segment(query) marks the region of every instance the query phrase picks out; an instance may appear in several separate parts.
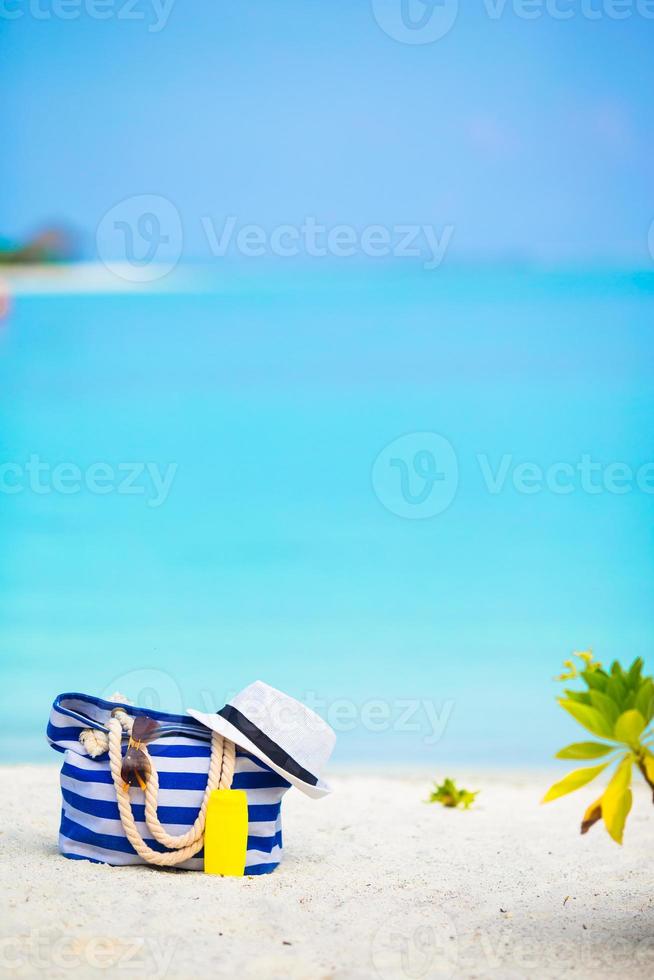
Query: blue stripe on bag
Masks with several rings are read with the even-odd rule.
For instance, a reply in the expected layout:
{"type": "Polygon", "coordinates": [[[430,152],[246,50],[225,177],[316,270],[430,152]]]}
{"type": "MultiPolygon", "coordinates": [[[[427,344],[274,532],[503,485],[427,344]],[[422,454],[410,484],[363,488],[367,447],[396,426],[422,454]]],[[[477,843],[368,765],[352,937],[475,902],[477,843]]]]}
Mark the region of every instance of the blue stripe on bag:
{"type": "MultiPolygon", "coordinates": [[[[285,781],[282,777],[271,771],[261,772],[235,772],[232,783],[231,789],[244,789],[289,788],[290,784],[285,781]]],[[[161,789],[170,789],[205,790],[207,781],[206,773],[167,772],[162,771],[158,773],[159,785],[161,789]]],[[[110,769],[92,770],[79,768],[66,761],[61,770],[63,775],[79,780],[113,785],[110,769]]]]}
{"type": "Polygon", "coordinates": [[[61,741],[78,741],[83,725],[62,727],[49,723],[47,727],[47,737],[54,742],[61,741]]]}
{"type": "MultiPolygon", "coordinates": [[[[188,758],[210,758],[211,748],[210,744],[198,741],[196,745],[151,745],[148,750],[153,757],[188,758]]],[[[83,725],[63,727],[49,724],[46,733],[49,740],[54,743],[64,741],[78,743],[80,733],[83,729],[83,725]]],[[[55,744],[53,748],[61,748],[55,744]]]]}
{"type": "MultiPolygon", "coordinates": [[[[211,752],[211,744],[198,741],[196,745],[151,744],[148,749],[149,753],[152,757],[171,758],[210,758],[211,752]]],[[[79,733],[83,730],[83,725],[65,727],[57,726],[49,723],[47,729],[47,738],[53,742],[65,741],[79,743],[79,733]]],[[[261,766],[261,761],[254,756],[244,751],[240,751],[239,754],[261,766]]],[[[60,751],[66,751],[66,749],[55,744],[52,747],[60,751]]]]}
{"type": "MultiPolygon", "coordinates": [[[[246,865],[244,873],[247,876],[254,876],[268,874],[272,873],[279,866],[279,862],[273,862],[266,864],[246,865]]],[[[61,851],[62,856],[71,860],[86,861],[97,864],[106,864],[107,862],[100,859],[89,857],[64,850],[61,851]]]]}
{"type": "MultiPolygon", "coordinates": [[[[120,820],[119,806],[113,801],[88,798],[62,787],[62,795],[64,800],[78,811],[102,818],[120,820]]],[[[157,810],[159,819],[162,824],[191,825],[195,822],[199,812],[199,807],[177,807],[160,805],[157,810]]],[[[281,807],[281,802],[276,804],[248,804],[248,817],[249,823],[260,822],[273,822],[278,818],[281,807]]],[[[137,822],[145,822],[145,808],[143,804],[132,803],[132,811],[137,822]]]]}
{"type": "MultiPolygon", "coordinates": [[[[108,850],[136,855],[136,851],[125,837],[96,832],[74,821],[62,812],[60,832],[66,838],[108,850]]],[[[247,851],[254,850],[264,853],[271,853],[274,847],[283,845],[281,831],[270,837],[247,836],[247,851]]],[[[147,846],[160,853],[166,853],[170,850],[153,839],[143,838],[147,846]]],[[[203,859],[203,849],[194,856],[198,859],[203,859]]]]}
{"type": "Polygon", "coordinates": [[[210,744],[203,744],[199,742],[195,745],[163,745],[151,744],[148,748],[149,753],[152,757],[173,758],[204,758],[209,759],[211,754],[211,748],[210,744]]]}

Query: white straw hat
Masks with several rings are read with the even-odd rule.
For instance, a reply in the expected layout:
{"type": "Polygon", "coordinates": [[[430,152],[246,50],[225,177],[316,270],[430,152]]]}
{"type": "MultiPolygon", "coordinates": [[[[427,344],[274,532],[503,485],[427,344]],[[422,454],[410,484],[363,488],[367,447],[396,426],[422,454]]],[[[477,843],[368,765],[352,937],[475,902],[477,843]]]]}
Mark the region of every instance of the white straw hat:
{"type": "Polygon", "coordinates": [[[332,752],[336,738],[335,732],[317,714],[295,699],[261,681],[255,681],[231,699],[219,712],[212,714],[187,709],[188,714],[212,730],[222,735],[261,760],[309,796],[319,798],[332,791],[329,785],[321,779],[320,775],[332,752]]]}

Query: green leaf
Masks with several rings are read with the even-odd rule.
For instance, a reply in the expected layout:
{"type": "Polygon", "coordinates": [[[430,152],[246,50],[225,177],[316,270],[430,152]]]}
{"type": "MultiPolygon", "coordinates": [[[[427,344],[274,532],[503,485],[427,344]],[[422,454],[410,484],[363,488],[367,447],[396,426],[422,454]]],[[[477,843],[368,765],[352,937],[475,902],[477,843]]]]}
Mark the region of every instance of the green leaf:
{"type": "Polygon", "coordinates": [[[648,724],[654,714],[654,685],[649,677],[641,685],[636,697],[634,706],[645,719],[648,724]]]}
{"type": "Polygon", "coordinates": [[[578,769],[571,772],[563,779],[552,785],[543,798],[541,802],[544,803],[549,802],[578,789],[595,779],[600,773],[606,769],[608,762],[598,766],[578,769]]]}
{"type": "Polygon", "coordinates": [[[631,745],[637,744],[646,724],[645,720],[638,710],[633,709],[624,712],[620,715],[615,724],[614,733],[615,738],[622,742],[631,745]]]}
{"type": "Polygon", "coordinates": [[[613,737],[612,727],[606,720],[602,714],[595,708],[572,701],[563,699],[559,699],[559,704],[583,726],[594,734],[609,739],[613,737]]]}
{"type": "Polygon", "coordinates": [[[585,681],[588,687],[592,689],[603,691],[605,690],[608,679],[606,674],[600,670],[585,670],[580,675],[585,681]]]}
{"type": "Polygon", "coordinates": [[[581,704],[591,705],[590,694],[589,692],[581,692],[568,689],[564,689],[564,693],[568,699],[581,704]]]}
{"type": "Polygon", "coordinates": [[[628,683],[630,687],[636,687],[639,681],[642,669],[644,664],[642,658],[637,657],[633,662],[628,671],[628,683]]]}
{"type": "Polygon", "coordinates": [[[632,796],[630,788],[632,769],[632,756],[626,756],[617,768],[601,799],[602,814],[606,828],[610,835],[617,843],[622,844],[625,823],[632,804],[632,796]]]}
{"type": "Polygon", "coordinates": [[[556,754],[556,758],[563,759],[577,759],[582,760],[599,758],[605,756],[615,750],[615,746],[607,745],[595,742],[582,742],[578,743],[573,743],[563,748],[556,754]]]}
{"type": "Polygon", "coordinates": [[[620,707],[627,696],[628,692],[626,687],[620,678],[616,676],[612,676],[607,683],[605,690],[605,693],[620,707]]]}
{"type": "Polygon", "coordinates": [[[592,706],[599,710],[612,728],[614,726],[620,714],[619,706],[607,695],[597,690],[590,690],[590,697],[592,706]]]}

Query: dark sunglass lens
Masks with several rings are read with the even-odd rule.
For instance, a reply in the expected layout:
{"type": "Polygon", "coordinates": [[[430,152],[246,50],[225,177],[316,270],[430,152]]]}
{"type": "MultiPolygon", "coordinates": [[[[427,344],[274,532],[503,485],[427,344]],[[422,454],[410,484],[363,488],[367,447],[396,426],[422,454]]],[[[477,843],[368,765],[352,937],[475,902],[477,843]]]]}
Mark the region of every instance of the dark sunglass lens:
{"type": "Polygon", "coordinates": [[[148,759],[142,750],[130,747],[124,756],[121,768],[121,777],[124,783],[131,786],[140,785],[144,784],[150,771],[150,768],[148,759]]]}
{"type": "Polygon", "coordinates": [[[134,721],[131,736],[134,741],[146,742],[150,740],[155,736],[159,726],[155,720],[145,716],[138,716],[134,721]]]}

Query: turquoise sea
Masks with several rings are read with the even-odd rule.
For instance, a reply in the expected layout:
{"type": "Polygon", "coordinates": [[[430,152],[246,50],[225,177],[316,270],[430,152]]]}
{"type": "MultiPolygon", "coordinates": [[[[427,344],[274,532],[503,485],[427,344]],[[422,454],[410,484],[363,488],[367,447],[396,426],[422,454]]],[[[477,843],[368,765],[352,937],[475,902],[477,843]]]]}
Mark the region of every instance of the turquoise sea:
{"type": "Polygon", "coordinates": [[[570,651],[592,646],[600,660],[645,656],[651,671],[653,624],[654,387],[654,274],[622,271],[542,271],[492,268],[429,273],[388,268],[382,271],[265,272],[229,277],[182,291],[17,297],[10,317],[0,323],[0,552],[3,761],[50,760],[43,733],[52,696],[65,690],[123,694],[163,708],[219,708],[227,696],[257,677],[313,703],[339,731],[336,762],[431,764],[438,773],[454,764],[543,766],[574,727],[556,706],[553,676],[570,651]]]}

